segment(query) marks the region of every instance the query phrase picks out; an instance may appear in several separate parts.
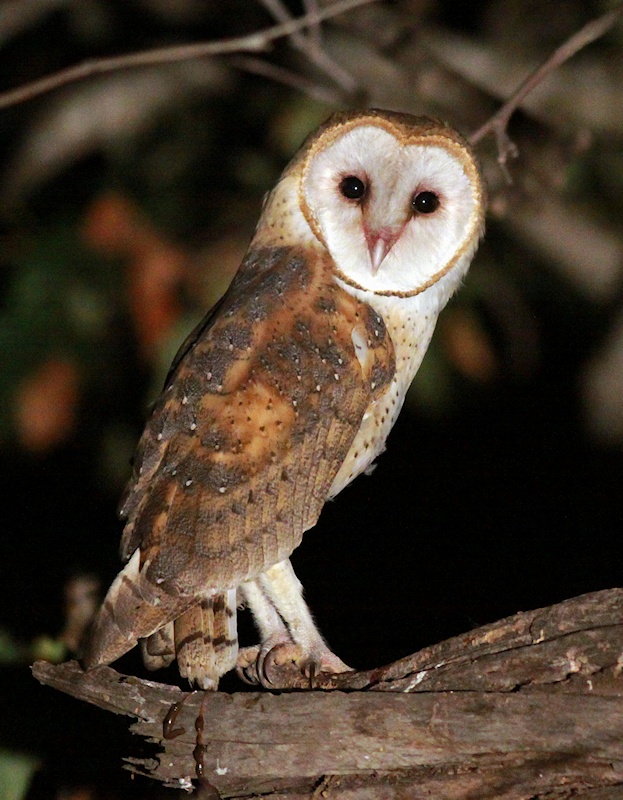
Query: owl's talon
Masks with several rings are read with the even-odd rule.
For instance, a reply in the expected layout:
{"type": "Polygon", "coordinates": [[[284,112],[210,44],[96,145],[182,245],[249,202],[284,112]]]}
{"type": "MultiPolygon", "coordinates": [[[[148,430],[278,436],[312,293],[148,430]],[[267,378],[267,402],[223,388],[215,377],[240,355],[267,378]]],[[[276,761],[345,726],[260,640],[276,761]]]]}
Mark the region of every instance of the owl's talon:
{"type": "Polygon", "coordinates": [[[277,674],[284,669],[289,662],[296,664],[302,655],[300,647],[292,642],[289,641],[277,643],[270,647],[264,654],[261,660],[261,671],[262,675],[274,688],[279,682],[274,680],[277,674]]]}
{"type": "Polygon", "coordinates": [[[320,676],[350,671],[352,670],[328,649],[318,653],[307,653],[301,646],[291,642],[284,642],[272,647],[262,658],[260,683],[266,688],[293,687],[307,688],[301,679],[307,679],[308,687],[314,689],[320,676]]]}
{"type": "Polygon", "coordinates": [[[313,659],[307,659],[301,663],[301,671],[306,678],[308,679],[310,687],[313,689],[315,685],[316,679],[319,673],[319,662],[313,659]]]}
{"type": "Polygon", "coordinates": [[[240,649],[238,654],[236,666],[236,674],[242,681],[248,685],[255,686],[262,685],[258,673],[258,661],[260,653],[259,645],[240,649]]]}
{"type": "Polygon", "coordinates": [[[253,666],[243,667],[236,665],[236,673],[239,679],[246,684],[252,686],[256,686],[260,685],[259,677],[257,675],[257,671],[253,666]]]}

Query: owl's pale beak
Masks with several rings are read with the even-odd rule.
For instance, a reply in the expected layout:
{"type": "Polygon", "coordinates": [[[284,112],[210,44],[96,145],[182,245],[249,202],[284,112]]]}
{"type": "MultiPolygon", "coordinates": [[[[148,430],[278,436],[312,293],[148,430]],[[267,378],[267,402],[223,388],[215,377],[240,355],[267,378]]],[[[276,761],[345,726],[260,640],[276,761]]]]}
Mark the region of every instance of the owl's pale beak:
{"type": "Polygon", "coordinates": [[[389,252],[402,233],[403,227],[397,228],[390,228],[386,227],[373,231],[366,230],[365,233],[366,242],[368,246],[370,257],[371,269],[373,276],[377,273],[379,268],[389,252]]]}

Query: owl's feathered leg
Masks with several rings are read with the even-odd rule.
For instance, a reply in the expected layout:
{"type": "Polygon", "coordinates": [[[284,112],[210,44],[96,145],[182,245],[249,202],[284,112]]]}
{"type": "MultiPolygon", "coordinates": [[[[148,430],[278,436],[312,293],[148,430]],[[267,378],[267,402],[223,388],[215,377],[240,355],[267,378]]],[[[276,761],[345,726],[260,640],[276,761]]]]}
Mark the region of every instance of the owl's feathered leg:
{"type": "Polygon", "coordinates": [[[318,630],[302,595],[302,586],[294,572],[288,558],[272,567],[253,581],[245,584],[241,588],[260,631],[262,642],[259,647],[246,649],[238,663],[239,671],[248,676],[251,658],[255,657],[258,681],[268,687],[272,685],[266,674],[266,659],[278,664],[294,661],[309,678],[321,672],[332,673],[350,671],[349,667],[331,651],[318,630]]]}
{"type": "Polygon", "coordinates": [[[264,671],[264,662],[269,652],[282,645],[295,646],[284,622],[278,614],[276,609],[265,594],[257,579],[243,584],[240,588],[245,604],[252,612],[254,620],[260,632],[260,644],[243,648],[239,651],[236,670],[239,677],[248,684],[266,683],[259,676],[266,678],[264,671]]]}
{"type": "Polygon", "coordinates": [[[236,609],[236,590],[232,589],[226,592],[215,594],[188,609],[182,616],[175,620],[174,627],[175,647],[180,674],[191,682],[205,690],[217,690],[220,677],[235,667],[238,653],[236,609]]]}

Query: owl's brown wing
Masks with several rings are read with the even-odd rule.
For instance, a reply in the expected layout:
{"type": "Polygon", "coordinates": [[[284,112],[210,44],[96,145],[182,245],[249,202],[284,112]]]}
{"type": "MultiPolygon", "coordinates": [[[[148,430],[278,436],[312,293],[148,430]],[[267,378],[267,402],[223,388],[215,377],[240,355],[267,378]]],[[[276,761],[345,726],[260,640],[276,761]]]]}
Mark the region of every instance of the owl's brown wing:
{"type": "Polygon", "coordinates": [[[244,296],[246,292],[252,290],[255,284],[262,283],[263,277],[272,272],[274,268],[279,266],[284,257],[285,248],[264,248],[258,251],[249,251],[227,290],[221,298],[215,303],[201,320],[191,331],[179,347],[173,359],[164,382],[164,392],[168,388],[174,377],[178,367],[185,357],[194,347],[200,338],[208,333],[213,324],[218,318],[223,306],[229,307],[232,302],[244,296]]]}
{"type": "Polygon", "coordinates": [[[382,321],[370,307],[345,292],[333,280],[329,257],[290,248],[251,250],[221,306],[186,342],[139,443],[134,476],[121,512],[127,520],[121,550],[130,563],[111,588],[98,621],[87,661],[91,664],[109,662],[177,616],[211,590],[225,590],[237,586],[289,556],[319,516],[333,480],[359,428],[364,412],[388,385],[394,374],[393,346],[382,321]],[[367,344],[356,353],[352,338],[367,344]]]}

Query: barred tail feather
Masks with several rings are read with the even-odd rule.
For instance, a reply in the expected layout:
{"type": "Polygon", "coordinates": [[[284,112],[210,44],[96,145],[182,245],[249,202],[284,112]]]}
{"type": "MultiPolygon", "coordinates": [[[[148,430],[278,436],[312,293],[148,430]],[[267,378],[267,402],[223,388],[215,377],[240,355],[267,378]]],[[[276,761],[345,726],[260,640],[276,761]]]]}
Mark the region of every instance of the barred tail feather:
{"type": "Polygon", "coordinates": [[[214,606],[215,622],[215,638],[213,644],[215,651],[215,661],[217,672],[222,676],[236,666],[238,651],[237,614],[237,589],[231,589],[219,596],[223,603],[214,606]]]}
{"type": "Polygon", "coordinates": [[[147,580],[140,572],[140,552],[138,548],[126,565],[113,582],[105,598],[90,634],[83,662],[85,668],[89,669],[115,661],[136,645],[139,639],[149,637],[185,611],[195,598],[168,594],[147,580]]]}
{"type": "Polygon", "coordinates": [[[189,609],[175,621],[175,643],[180,674],[204,690],[217,689],[220,677],[235,666],[238,650],[236,614],[236,590],[232,589],[204,599],[189,609]]]}

